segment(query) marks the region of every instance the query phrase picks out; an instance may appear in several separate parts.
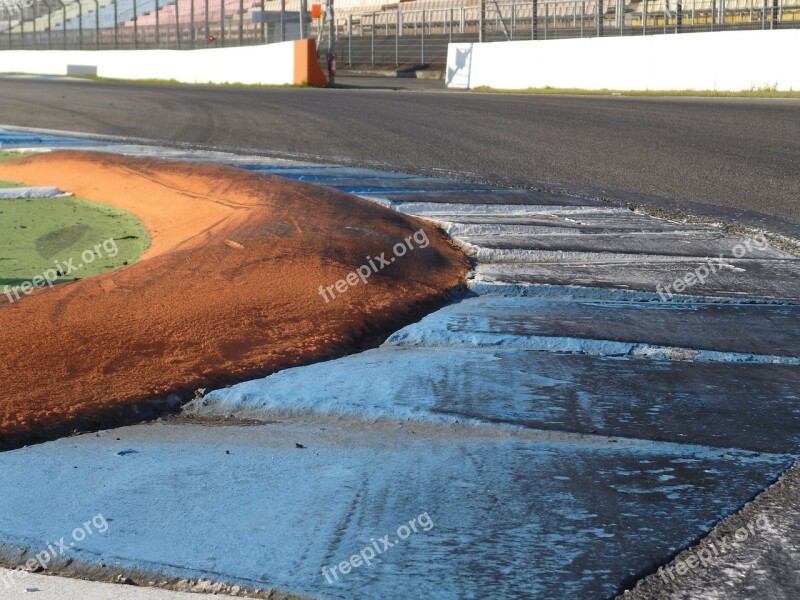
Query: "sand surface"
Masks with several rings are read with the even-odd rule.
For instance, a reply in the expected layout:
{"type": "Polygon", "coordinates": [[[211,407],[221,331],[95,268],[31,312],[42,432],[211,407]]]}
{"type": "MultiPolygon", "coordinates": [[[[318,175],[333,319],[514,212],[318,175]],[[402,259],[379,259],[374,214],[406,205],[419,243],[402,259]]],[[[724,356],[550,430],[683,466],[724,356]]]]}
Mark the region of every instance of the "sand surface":
{"type": "Polygon", "coordinates": [[[134,421],[165,411],[165,402],[147,402],[176,392],[185,401],[198,388],[219,386],[296,365],[334,357],[374,343],[437,305],[464,279],[468,266],[465,259],[438,230],[419,220],[336,191],[233,168],[83,152],[54,152],[0,165],[0,178],[36,185],[55,185],[78,196],[129,211],[143,221],[153,241],[142,262],[120,270],[38,292],[12,304],[0,296],[0,328],[4,342],[0,348],[0,447],[9,447],[72,432],[134,421]],[[377,255],[393,256],[393,247],[423,227],[430,245],[413,250],[326,304],[318,287],[332,285],[377,255]]]}

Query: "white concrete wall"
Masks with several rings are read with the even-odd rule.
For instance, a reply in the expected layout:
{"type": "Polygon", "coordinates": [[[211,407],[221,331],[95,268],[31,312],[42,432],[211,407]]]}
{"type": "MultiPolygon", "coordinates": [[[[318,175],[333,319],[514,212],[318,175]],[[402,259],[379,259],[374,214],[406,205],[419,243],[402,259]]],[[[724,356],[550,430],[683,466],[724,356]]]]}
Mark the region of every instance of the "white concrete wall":
{"type": "Polygon", "coordinates": [[[42,51],[0,51],[0,73],[15,73],[61,75],[67,74],[68,65],[97,66],[97,76],[124,79],[153,79],[174,80],[189,83],[293,84],[294,80],[294,41],[267,45],[213,49],[204,49],[180,51],[172,50],[67,51],[54,50],[42,51]]]}
{"type": "Polygon", "coordinates": [[[446,81],[449,88],[472,88],[486,86],[498,89],[517,89],[550,87],[565,88],[631,90],[705,90],[738,91],[775,84],[779,90],[800,90],[800,30],[759,31],[693,33],[646,36],[503,42],[477,44],[459,43],[449,45],[446,81]]]}

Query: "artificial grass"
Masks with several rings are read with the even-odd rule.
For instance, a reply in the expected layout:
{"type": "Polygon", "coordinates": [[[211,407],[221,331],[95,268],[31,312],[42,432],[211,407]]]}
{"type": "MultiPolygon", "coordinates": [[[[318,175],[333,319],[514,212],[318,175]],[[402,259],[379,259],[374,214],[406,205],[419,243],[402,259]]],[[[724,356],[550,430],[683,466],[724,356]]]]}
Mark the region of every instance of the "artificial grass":
{"type": "MultiPolygon", "coordinates": [[[[196,87],[200,86],[223,87],[264,88],[312,88],[319,87],[309,84],[253,84],[233,82],[217,83],[209,81],[193,83],[183,82],[173,79],[144,78],[142,79],[128,79],[98,76],[92,75],[64,75],[50,74],[40,76],[58,79],[81,80],[105,83],[118,83],[152,85],[183,86],[196,87]]],[[[23,73],[7,73],[4,75],[21,76],[27,76],[33,74],[23,73]]]]}
{"type": "Polygon", "coordinates": [[[35,152],[24,152],[4,151],[0,151],[0,163],[14,160],[26,157],[35,154],[35,152]]]}
{"type": "Polygon", "coordinates": [[[149,246],[150,240],[143,224],[131,214],[106,205],[69,197],[0,200],[0,292],[6,293],[6,286],[12,288],[42,277],[53,279],[60,283],[103,273],[137,261],[149,246]]]}
{"type": "Polygon", "coordinates": [[[475,87],[475,92],[505,94],[558,95],[616,96],[674,97],[715,97],[768,98],[800,98],[800,91],[780,91],[768,86],[739,91],[693,90],[614,90],[606,89],[594,90],[575,88],[558,88],[554,87],[532,88],[514,90],[493,88],[486,86],[475,87]]]}

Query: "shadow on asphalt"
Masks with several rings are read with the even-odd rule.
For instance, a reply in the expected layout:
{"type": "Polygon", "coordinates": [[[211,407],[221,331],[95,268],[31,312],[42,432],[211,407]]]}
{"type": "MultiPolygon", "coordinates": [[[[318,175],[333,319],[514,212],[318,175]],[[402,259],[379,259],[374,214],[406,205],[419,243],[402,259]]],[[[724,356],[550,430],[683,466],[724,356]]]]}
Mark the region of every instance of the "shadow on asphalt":
{"type": "Polygon", "coordinates": [[[446,91],[444,80],[420,79],[408,77],[400,77],[369,75],[344,74],[340,72],[336,77],[335,88],[340,89],[405,91],[446,91]]]}

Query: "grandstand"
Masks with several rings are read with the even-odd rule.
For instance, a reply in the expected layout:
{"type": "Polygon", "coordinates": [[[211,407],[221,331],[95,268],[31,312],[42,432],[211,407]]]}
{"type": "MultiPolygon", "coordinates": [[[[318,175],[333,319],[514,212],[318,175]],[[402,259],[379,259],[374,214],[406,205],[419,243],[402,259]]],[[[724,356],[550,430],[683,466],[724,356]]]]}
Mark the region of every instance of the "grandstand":
{"type": "Polygon", "coordinates": [[[135,13],[140,22],[148,16],[168,5],[174,4],[174,0],[118,0],[115,2],[111,1],[99,7],[99,11],[94,9],[83,13],[82,19],[78,16],[68,20],[65,27],[69,30],[82,29],[90,29],[96,26],[100,28],[113,28],[116,24],[124,24],[133,22],[135,13]]]}
{"type": "MultiPolygon", "coordinates": [[[[480,0],[409,0],[401,2],[377,2],[373,0],[336,0],[335,28],[344,48],[340,52],[341,62],[383,64],[444,62],[447,44],[452,41],[486,41],[524,39],[547,39],[607,35],[633,35],[733,29],[769,29],[800,26],[800,0],[594,0],[528,0],[521,2],[483,0],[483,10],[480,0]]],[[[280,0],[37,0],[32,7],[16,14],[6,12],[0,31],[0,48],[187,48],[253,44],[299,38],[301,1],[310,5],[313,0],[285,0],[283,13],[280,0]]],[[[306,36],[322,38],[326,32],[322,22],[308,20],[302,29],[306,36]]]]}

